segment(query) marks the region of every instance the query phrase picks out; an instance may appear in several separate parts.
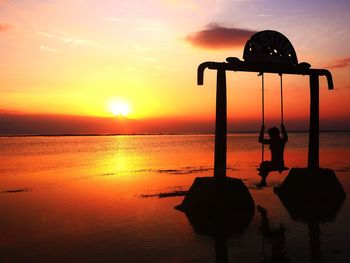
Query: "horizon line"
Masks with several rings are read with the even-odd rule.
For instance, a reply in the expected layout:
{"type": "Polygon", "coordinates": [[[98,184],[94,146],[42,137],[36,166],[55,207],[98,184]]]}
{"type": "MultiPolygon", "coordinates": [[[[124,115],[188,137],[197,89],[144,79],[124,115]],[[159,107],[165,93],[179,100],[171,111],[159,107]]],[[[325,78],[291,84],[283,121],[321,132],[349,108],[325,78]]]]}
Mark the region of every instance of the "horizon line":
{"type": "MultiPolygon", "coordinates": [[[[0,137],[53,137],[86,136],[146,136],[169,135],[215,135],[215,132],[159,132],[153,133],[73,133],[51,134],[19,134],[21,133],[14,134],[1,134],[0,132],[0,137]]],[[[228,135],[233,134],[258,134],[260,131],[254,131],[249,130],[245,131],[231,131],[227,132],[228,135]]],[[[346,132],[344,133],[350,132],[350,130],[320,130],[319,133],[329,133],[346,132]]],[[[292,130],[287,133],[308,133],[308,130],[292,130]]]]}

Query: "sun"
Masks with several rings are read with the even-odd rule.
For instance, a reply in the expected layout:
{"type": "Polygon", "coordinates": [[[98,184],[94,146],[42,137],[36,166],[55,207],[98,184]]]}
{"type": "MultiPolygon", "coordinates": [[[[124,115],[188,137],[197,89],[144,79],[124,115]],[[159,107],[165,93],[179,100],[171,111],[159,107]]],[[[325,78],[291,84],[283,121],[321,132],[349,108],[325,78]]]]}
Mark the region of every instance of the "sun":
{"type": "Polygon", "coordinates": [[[131,110],[130,106],[127,102],[123,101],[119,101],[117,102],[111,102],[110,105],[109,109],[112,114],[116,116],[124,116],[124,117],[128,116],[131,110]]]}

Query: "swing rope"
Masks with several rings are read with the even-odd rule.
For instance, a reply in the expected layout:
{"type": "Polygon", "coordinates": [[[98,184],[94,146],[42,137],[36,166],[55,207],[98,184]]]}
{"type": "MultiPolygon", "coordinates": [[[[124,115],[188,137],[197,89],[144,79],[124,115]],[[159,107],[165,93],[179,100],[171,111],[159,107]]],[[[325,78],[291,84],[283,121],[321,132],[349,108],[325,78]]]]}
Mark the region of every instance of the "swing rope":
{"type": "Polygon", "coordinates": [[[280,93],[281,109],[281,125],[284,125],[284,118],[283,103],[283,81],[282,74],[278,74],[280,75],[280,93]]]}
{"type": "MultiPolygon", "coordinates": [[[[282,74],[279,74],[280,78],[280,90],[281,114],[281,125],[284,125],[284,118],[283,99],[283,81],[282,74]]],[[[264,87],[264,73],[262,72],[258,75],[261,75],[262,83],[262,125],[265,126],[265,122],[264,101],[265,94],[264,87]]],[[[264,145],[262,142],[262,163],[264,160],[264,145]]],[[[283,132],[282,134],[282,139],[283,137],[283,132]]]]}
{"type": "MultiPolygon", "coordinates": [[[[280,94],[281,110],[281,126],[285,125],[284,124],[284,116],[283,101],[283,80],[281,72],[279,75],[280,75],[280,94]]],[[[282,138],[284,138],[284,134],[282,131],[282,138]]]]}
{"type": "Polygon", "coordinates": [[[265,125],[265,120],[264,105],[264,73],[261,73],[262,79],[262,125],[265,125]]]}
{"type": "MultiPolygon", "coordinates": [[[[260,73],[262,77],[262,125],[265,126],[265,120],[264,105],[264,73],[262,73],[264,72],[260,73]]],[[[262,163],[264,160],[264,143],[262,143],[262,163]]]]}

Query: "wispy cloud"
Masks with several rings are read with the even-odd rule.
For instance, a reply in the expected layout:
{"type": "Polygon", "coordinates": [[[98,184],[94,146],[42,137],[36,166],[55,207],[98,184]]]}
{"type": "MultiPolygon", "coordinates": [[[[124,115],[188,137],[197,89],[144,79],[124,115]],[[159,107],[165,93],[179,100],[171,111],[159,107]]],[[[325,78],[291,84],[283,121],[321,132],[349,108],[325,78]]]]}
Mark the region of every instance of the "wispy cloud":
{"type": "Polygon", "coordinates": [[[89,45],[90,41],[89,41],[85,39],[77,39],[70,37],[61,37],[60,39],[63,43],[68,44],[70,44],[74,46],[81,45],[89,45]]]}
{"type": "Polygon", "coordinates": [[[243,46],[246,42],[256,31],[249,30],[237,28],[232,28],[221,26],[217,24],[210,24],[207,29],[195,32],[187,36],[186,40],[193,45],[201,48],[212,49],[225,49],[243,46]]]}
{"type": "Polygon", "coordinates": [[[8,31],[9,30],[18,28],[18,25],[17,24],[7,23],[0,23],[0,32],[8,31]]]}
{"type": "Polygon", "coordinates": [[[344,68],[349,66],[350,64],[350,57],[346,57],[346,58],[336,60],[326,67],[327,68],[331,69],[340,68],[344,68]]]}
{"type": "Polygon", "coordinates": [[[53,39],[56,38],[54,35],[46,33],[39,31],[35,31],[38,35],[53,39]]]}
{"type": "Polygon", "coordinates": [[[54,39],[58,40],[64,44],[67,44],[73,46],[77,46],[88,45],[97,47],[102,48],[102,46],[100,43],[93,41],[90,40],[77,38],[65,33],[66,34],[59,35],[55,35],[48,33],[40,31],[35,31],[35,33],[43,37],[49,38],[50,39],[54,39]]]}
{"type": "Polygon", "coordinates": [[[260,14],[257,16],[262,17],[273,17],[273,15],[271,14],[260,14]]]}
{"type": "Polygon", "coordinates": [[[58,54],[63,52],[57,49],[48,47],[49,46],[42,45],[41,44],[40,49],[47,52],[55,53],[58,54]]]}
{"type": "Polygon", "coordinates": [[[0,109],[0,114],[21,114],[22,112],[18,110],[12,110],[4,109],[0,109]]]}

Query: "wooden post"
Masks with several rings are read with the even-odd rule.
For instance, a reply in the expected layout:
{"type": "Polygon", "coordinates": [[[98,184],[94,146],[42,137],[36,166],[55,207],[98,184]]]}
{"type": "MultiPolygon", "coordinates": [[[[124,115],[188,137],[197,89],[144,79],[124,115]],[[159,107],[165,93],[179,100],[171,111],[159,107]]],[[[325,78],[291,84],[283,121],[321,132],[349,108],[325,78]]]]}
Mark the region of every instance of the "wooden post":
{"type": "Polygon", "coordinates": [[[309,136],[309,140],[308,163],[308,169],[315,169],[319,168],[319,76],[316,74],[311,74],[310,77],[310,117],[309,136]]]}
{"type": "Polygon", "coordinates": [[[226,178],[226,158],[227,136],[227,110],[226,79],[226,75],[224,69],[217,69],[217,82],[216,105],[216,114],[215,137],[215,145],[214,168],[214,177],[217,179],[222,179],[226,178]]]}

